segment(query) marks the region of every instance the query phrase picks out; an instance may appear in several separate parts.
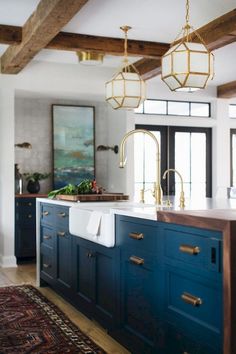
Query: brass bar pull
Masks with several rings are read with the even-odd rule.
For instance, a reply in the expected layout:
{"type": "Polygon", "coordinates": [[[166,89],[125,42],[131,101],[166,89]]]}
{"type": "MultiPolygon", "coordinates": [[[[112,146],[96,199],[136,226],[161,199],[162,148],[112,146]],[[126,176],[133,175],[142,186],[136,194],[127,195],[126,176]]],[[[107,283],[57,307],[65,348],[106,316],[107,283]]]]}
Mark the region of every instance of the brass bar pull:
{"type": "Polygon", "coordinates": [[[45,235],[44,234],[43,239],[47,240],[51,239],[51,236],[49,235],[45,235]]]}
{"type": "Polygon", "coordinates": [[[66,233],[64,232],[59,232],[61,231],[57,232],[57,235],[61,237],[64,237],[66,233]]]}
{"type": "Polygon", "coordinates": [[[49,264],[44,263],[43,266],[43,267],[47,269],[51,267],[51,265],[49,264]]]}
{"type": "Polygon", "coordinates": [[[32,218],[32,215],[30,214],[28,214],[28,218],[32,218]]]}
{"type": "Polygon", "coordinates": [[[48,211],[44,211],[43,214],[43,216],[48,216],[49,214],[49,212],[48,211]]]}
{"type": "Polygon", "coordinates": [[[129,232],[129,237],[137,240],[140,240],[144,238],[144,234],[143,233],[131,232],[130,234],[129,232]]]}
{"type": "Polygon", "coordinates": [[[195,307],[198,306],[202,305],[203,302],[201,298],[195,296],[185,292],[181,295],[182,300],[186,303],[191,305],[195,307]]]}
{"type": "Polygon", "coordinates": [[[62,212],[58,213],[58,216],[61,217],[65,217],[66,215],[66,213],[65,212],[62,212]]]}
{"type": "Polygon", "coordinates": [[[131,262],[137,265],[143,265],[144,263],[144,259],[136,256],[131,256],[129,259],[131,262]]]}
{"type": "Polygon", "coordinates": [[[181,252],[193,255],[196,255],[200,253],[200,248],[197,246],[184,245],[180,245],[179,249],[181,252]]]}

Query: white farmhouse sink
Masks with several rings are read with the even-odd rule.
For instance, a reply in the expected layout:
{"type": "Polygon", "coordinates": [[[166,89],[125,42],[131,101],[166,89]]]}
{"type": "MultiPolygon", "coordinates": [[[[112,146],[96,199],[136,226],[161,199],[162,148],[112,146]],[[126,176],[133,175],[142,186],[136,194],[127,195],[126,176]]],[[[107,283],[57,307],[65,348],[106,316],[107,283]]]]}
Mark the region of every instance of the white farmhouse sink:
{"type": "Polygon", "coordinates": [[[114,247],[115,243],[114,216],[115,215],[110,213],[111,207],[110,205],[101,205],[99,202],[99,205],[90,204],[86,204],[73,206],[69,209],[69,230],[71,234],[91,241],[108,247],[114,247]]]}

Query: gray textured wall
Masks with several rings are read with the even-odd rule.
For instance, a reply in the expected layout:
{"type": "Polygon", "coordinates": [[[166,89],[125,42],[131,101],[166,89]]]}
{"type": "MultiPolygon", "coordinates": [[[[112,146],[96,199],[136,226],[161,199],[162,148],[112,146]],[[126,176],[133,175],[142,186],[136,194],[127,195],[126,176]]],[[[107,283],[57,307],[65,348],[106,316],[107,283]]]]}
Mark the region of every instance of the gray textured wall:
{"type": "MultiPolygon", "coordinates": [[[[84,105],[95,106],[95,146],[102,144],[107,146],[108,136],[108,121],[107,104],[103,102],[85,101],[79,101],[63,99],[24,97],[20,96],[15,98],[15,143],[30,142],[32,145],[32,149],[27,149],[15,148],[15,163],[19,164],[21,173],[30,172],[52,172],[52,127],[51,104],[65,104],[84,105]]],[[[98,183],[107,189],[108,187],[108,152],[97,151],[96,154],[96,178],[98,183]]],[[[41,188],[40,193],[46,193],[52,189],[52,177],[40,182],[41,188]]],[[[26,192],[26,181],[24,184],[24,192],[26,192]]]]}

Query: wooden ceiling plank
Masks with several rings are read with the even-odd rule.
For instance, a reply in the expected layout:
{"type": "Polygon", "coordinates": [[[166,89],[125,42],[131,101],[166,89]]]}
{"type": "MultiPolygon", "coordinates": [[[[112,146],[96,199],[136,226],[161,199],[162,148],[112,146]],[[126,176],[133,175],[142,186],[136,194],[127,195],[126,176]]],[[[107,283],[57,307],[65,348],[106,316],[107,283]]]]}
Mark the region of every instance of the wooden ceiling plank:
{"type": "Polygon", "coordinates": [[[21,71],[39,51],[47,45],[71,19],[86,3],[89,0],[41,0],[36,10],[35,11],[26,22],[22,29],[22,43],[17,45],[12,45],[6,50],[1,59],[1,72],[7,74],[15,74],[21,71]]]}
{"type": "Polygon", "coordinates": [[[13,45],[14,44],[18,44],[21,42],[22,38],[22,28],[17,26],[1,25],[0,26],[0,43],[3,44],[13,45]]]}
{"type": "MultiPolygon", "coordinates": [[[[233,10],[219,17],[202,27],[196,30],[203,39],[207,46],[209,50],[214,50],[222,47],[236,41],[236,9],[233,10]]],[[[152,61],[151,65],[149,59],[143,59],[141,67],[138,61],[134,65],[140,66],[139,72],[144,79],[146,77],[151,78],[161,73],[161,61],[152,61]],[[150,73],[147,72],[150,68],[150,73]],[[155,68],[155,65],[159,66],[155,68]]],[[[198,37],[192,33],[192,41],[199,41],[198,37]]]]}
{"type": "MultiPolygon", "coordinates": [[[[75,51],[88,51],[97,52],[110,55],[123,55],[124,51],[124,40],[119,38],[112,38],[99,36],[95,36],[63,32],[61,32],[45,47],[48,49],[64,50],[75,51]]],[[[160,58],[169,48],[169,44],[146,41],[130,40],[129,38],[128,43],[128,54],[132,56],[140,56],[150,58],[160,58]]]]}
{"type": "Polygon", "coordinates": [[[217,89],[217,97],[220,98],[231,98],[236,97],[236,81],[234,81],[218,86],[217,89]]]}

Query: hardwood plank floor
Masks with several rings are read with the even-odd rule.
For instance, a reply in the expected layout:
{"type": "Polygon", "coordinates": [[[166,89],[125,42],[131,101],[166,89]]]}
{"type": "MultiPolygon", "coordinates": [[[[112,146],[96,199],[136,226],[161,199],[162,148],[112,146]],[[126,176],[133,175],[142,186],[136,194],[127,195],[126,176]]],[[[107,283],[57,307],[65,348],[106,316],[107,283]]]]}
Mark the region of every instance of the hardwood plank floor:
{"type": "MultiPolygon", "coordinates": [[[[95,342],[105,350],[109,354],[129,354],[130,352],[123,347],[106,333],[105,329],[95,322],[90,320],[72,306],[48,287],[40,288],[39,289],[44,295],[61,309],[70,319],[72,321],[85,333],[95,342]]],[[[15,268],[0,268],[0,286],[19,285],[27,283],[35,286],[36,274],[36,269],[35,264],[23,264],[15,268]]]]}

